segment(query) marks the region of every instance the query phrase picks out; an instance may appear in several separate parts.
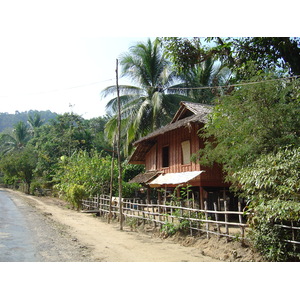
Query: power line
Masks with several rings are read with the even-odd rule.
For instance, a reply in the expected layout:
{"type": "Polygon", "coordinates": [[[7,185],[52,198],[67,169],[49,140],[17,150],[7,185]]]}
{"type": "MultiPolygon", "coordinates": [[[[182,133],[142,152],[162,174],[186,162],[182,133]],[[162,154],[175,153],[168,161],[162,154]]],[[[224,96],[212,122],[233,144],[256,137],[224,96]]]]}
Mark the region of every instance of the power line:
{"type": "MultiPolygon", "coordinates": [[[[248,82],[233,84],[229,84],[225,86],[213,86],[191,87],[176,87],[165,88],[168,90],[202,90],[209,89],[226,88],[242,86],[258,84],[265,82],[269,82],[283,80],[292,79],[296,79],[300,77],[300,75],[294,75],[296,76],[278,78],[274,79],[263,80],[261,81],[248,82]]],[[[60,89],[56,89],[48,91],[43,91],[39,92],[31,93],[16,94],[15,96],[29,96],[46,94],[60,92],[90,86],[109,81],[111,81],[114,79],[107,79],[105,80],[99,81],[86,84],[69,87],[60,89]]],[[[6,95],[7,96],[2,95],[0,98],[8,98],[12,96],[6,95]]]]}
{"type": "MultiPolygon", "coordinates": [[[[74,86],[60,89],[55,89],[47,91],[36,92],[32,93],[27,93],[17,94],[14,96],[30,96],[46,94],[54,93],[59,92],[70,90],[74,89],[81,88],[98,84],[109,81],[111,81],[114,79],[105,79],[107,80],[98,81],[81,85],[74,86]]],[[[1,95],[0,98],[8,98],[12,96],[7,95],[5,96],[1,95]]]]}
{"type": "Polygon", "coordinates": [[[294,75],[296,76],[278,78],[276,79],[271,79],[259,81],[250,82],[246,82],[237,84],[230,84],[223,86],[211,86],[193,87],[188,87],[166,88],[169,90],[173,89],[191,90],[198,90],[209,89],[224,88],[235,87],[248,85],[259,84],[265,82],[277,81],[281,80],[292,79],[296,79],[300,77],[300,75],[294,75]]]}

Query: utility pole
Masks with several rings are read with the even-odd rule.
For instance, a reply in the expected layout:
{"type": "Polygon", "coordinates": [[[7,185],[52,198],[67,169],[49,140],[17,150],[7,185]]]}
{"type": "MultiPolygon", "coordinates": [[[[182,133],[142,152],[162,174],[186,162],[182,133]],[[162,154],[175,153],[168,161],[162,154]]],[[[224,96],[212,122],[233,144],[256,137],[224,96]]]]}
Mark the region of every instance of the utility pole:
{"type": "Polygon", "coordinates": [[[111,170],[110,187],[110,198],[109,211],[108,218],[108,222],[109,224],[112,217],[112,205],[113,187],[113,182],[114,168],[114,164],[115,148],[115,144],[116,136],[114,136],[114,138],[112,148],[112,153],[111,170]]]}
{"type": "Polygon", "coordinates": [[[119,174],[118,178],[119,188],[119,200],[120,226],[120,230],[123,230],[123,211],[122,192],[122,170],[121,159],[120,150],[121,130],[121,113],[120,98],[119,93],[118,74],[118,59],[116,59],[116,79],[117,93],[118,113],[118,131],[117,144],[118,164],[119,174]]]}

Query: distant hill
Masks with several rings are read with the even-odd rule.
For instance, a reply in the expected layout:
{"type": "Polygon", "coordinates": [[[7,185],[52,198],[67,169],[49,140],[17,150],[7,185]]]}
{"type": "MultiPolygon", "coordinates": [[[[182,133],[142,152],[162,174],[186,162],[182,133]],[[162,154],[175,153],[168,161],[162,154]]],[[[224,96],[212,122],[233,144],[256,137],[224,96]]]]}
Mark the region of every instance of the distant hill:
{"type": "Polygon", "coordinates": [[[1,132],[7,128],[11,128],[17,123],[20,121],[27,122],[28,118],[29,115],[33,115],[36,113],[40,114],[42,121],[43,119],[45,124],[47,122],[51,119],[54,119],[59,114],[51,112],[50,110],[45,111],[29,110],[31,111],[20,112],[16,111],[14,114],[4,113],[0,113],[0,132],[1,132]]]}

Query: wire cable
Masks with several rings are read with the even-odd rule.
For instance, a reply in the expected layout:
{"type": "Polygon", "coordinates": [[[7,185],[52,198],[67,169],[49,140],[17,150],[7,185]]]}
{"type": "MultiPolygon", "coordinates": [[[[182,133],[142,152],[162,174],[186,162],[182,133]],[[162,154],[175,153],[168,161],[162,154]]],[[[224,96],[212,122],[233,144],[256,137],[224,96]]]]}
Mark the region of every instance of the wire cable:
{"type": "MultiPolygon", "coordinates": [[[[111,81],[114,79],[107,79],[105,80],[99,81],[86,84],[69,87],[60,89],[56,89],[47,91],[36,92],[30,93],[24,93],[13,95],[16,96],[31,96],[45,94],[60,92],[61,92],[74,89],[81,88],[98,84],[109,81],[111,81]]],[[[0,96],[0,98],[7,98],[12,97],[7,95],[5,96],[0,96]]]]}

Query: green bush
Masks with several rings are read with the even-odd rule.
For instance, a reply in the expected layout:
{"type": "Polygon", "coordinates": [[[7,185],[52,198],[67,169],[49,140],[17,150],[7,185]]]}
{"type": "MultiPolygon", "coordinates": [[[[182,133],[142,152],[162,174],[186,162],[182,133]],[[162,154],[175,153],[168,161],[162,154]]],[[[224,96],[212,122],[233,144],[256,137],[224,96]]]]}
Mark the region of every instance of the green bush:
{"type": "Polygon", "coordinates": [[[140,189],[141,187],[141,185],[137,183],[128,183],[123,181],[122,184],[122,197],[125,198],[131,198],[135,197],[136,191],[140,189]]]}
{"type": "Polygon", "coordinates": [[[42,183],[36,180],[32,181],[30,188],[30,194],[34,195],[35,193],[36,195],[37,190],[43,189],[42,188],[42,183]]]}
{"type": "Polygon", "coordinates": [[[70,185],[68,189],[67,188],[66,198],[73,206],[79,210],[81,207],[81,200],[88,196],[86,192],[85,188],[83,185],[73,184],[74,185],[70,185]]]}
{"type": "Polygon", "coordinates": [[[286,147],[280,149],[275,153],[262,155],[254,162],[246,167],[241,169],[233,175],[239,184],[242,191],[241,195],[249,199],[249,211],[252,213],[249,219],[251,230],[250,236],[253,246],[263,254],[265,258],[271,261],[288,261],[299,260],[299,247],[286,242],[285,240],[292,240],[291,232],[276,225],[281,224],[286,224],[290,226],[291,222],[299,223],[300,219],[300,180],[299,176],[300,164],[300,148],[296,147],[286,147]]]}
{"type": "MultiPolygon", "coordinates": [[[[90,153],[86,151],[80,151],[75,153],[70,157],[65,156],[61,157],[58,169],[57,168],[55,179],[57,183],[55,187],[64,195],[69,192],[70,188],[75,185],[83,186],[86,192],[90,196],[95,196],[98,194],[109,194],[111,175],[111,157],[107,156],[103,156],[103,153],[97,153],[95,150],[90,153]]],[[[117,191],[117,184],[118,180],[116,163],[115,162],[113,171],[114,176],[113,178],[114,182],[113,186],[115,191],[117,191]]]]}
{"type": "Polygon", "coordinates": [[[163,224],[161,231],[162,232],[167,236],[171,236],[175,234],[179,229],[179,227],[172,223],[166,222],[167,223],[163,224]]]}
{"type": "MultiPolygon", "coordinates": [[[[289,261],[299,261],[300,259],[299,246],[292,244],[286,241],[294,239],[291,230],[284,228],[280,227],[280,225],[291,225],[291,222],[285,222],[278,219],[274,219],[270,216],[268,212],[268,208],[263,212],[256,212],[255,222],[253,219],[248,235],[254,248],[258,250],[268,261],[282,262],[289,261]]],[[[294,223],[294,225],[297,226],[296,224],[300,225],[299,221],[294,223]]]]}

